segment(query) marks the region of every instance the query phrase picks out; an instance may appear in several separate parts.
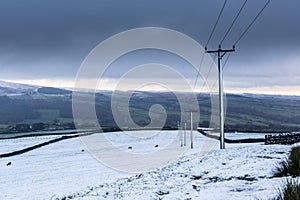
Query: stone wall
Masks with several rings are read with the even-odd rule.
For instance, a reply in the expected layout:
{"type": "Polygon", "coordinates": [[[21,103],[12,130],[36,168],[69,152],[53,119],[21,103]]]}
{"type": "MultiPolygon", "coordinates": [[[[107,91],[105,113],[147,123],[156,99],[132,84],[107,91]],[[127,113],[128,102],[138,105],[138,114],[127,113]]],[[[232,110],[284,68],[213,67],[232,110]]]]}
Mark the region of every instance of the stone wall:
{"type": "Polygon", "coordinates": [[[273,135],[266,135],[265,138],[265,143],[266,145],[273,144],[281,144],[288,145],[300,142],[300,132],[296,132],[298,133],[285,133],[273,135]]]}

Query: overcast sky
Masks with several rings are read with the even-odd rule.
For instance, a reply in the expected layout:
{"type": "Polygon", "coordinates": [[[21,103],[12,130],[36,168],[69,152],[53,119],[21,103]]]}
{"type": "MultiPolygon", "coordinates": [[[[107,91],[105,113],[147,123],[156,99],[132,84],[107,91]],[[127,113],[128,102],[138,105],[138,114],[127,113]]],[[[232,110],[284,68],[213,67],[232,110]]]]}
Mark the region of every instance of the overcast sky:
{"type": "MultiPolygon", "coordinates": [[[[78,70],[82,62],[92,49],[102,41],[117,33],[133,28],[146,27],[162,27],[172,29],[184,33],[204,46],[209,36],[224,1],[220,0],[185,1],[171,0],[144,1],[136,0],[121,1],[101,0],[97,1],[71,0],[50,1],[36,0],[0,0],[0,79],[28,83],[71,87],[74,82],[78,70]]],[[[224,84],[226,92],[249,92],[283,94],[300,94],[300,32],[300,0],[271,0],[271,2],[248,32],[236,46],[236,52],[232,53],[224,70],[224,84]]],[[[230,48],[258,12],[262,8],[266,1],[262,0],[249,0],[239,18],[226,39],[222,44],[223,48],[230,48]]],[[[209,49],[216,49],[229,26],[244,1],[240,0],[228,0],[221,19],[208,46],[209,49]]],[[[195,73],[191,71],[191,79],[195,78],[195,73]]],[[[118,71],[118,66],[111,70],[118,71]]]]}

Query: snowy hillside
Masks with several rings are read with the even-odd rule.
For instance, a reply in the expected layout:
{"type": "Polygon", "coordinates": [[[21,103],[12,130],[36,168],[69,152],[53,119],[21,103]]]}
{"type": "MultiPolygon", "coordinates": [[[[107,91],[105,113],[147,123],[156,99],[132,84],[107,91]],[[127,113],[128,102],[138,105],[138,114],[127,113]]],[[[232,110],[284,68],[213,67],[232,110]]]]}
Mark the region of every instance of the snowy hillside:
{"type": "MultiPolygon", "coordinates": [[[[134,174],[119,172],[103,165],[89,154],[79,138],[75,138],[62,141],[14,157],[0,158],[0,199],[63,199],[67,198],[72,199],[182,199],[242,199],[268,199],[276,195],[276,190],[282,179],[272,178],[272,171],[276,165],[288,152],[291,146],[274,145],[268,146],[261,144],[243,144],[227,145],[225,150],[218,150],[218,143],[212,141],[213,149],[206,155],[200,152],[200,148],[205,137],[194,131],[195,138],[194,149],[190,149],[181,157],[162,168],[149,172],[134,174]]],[[[115,145],[124,150],[128,150],[128,145],[132,145],[132,150],[140,153],[154,150],[153,144],[160,144],[157,146],[163,148],[163,144],[179,133],[175,131],[165,131],[164,139],[160,137],[150,140],[128,140],[128,137],[123,137],[118,133],[106,133],[112,140],[119,141],[115,145]]],[[[0,153],[7,152],[10,148],[14,150],[45,140],[38,136],[39,140],[32,138],[25,138],[5,140],[0,141],[0,153]]],[[[120,158],[116,157],[114,162],[119,162],[120,158]]]]}
{"type": "Polygon", "coordinates": [[[37,86],[36,86],[25,84],[17,83],[2,81],[0,79],[0,87],[4,87],[18,90],[22,90],[35,89],[39,87],[37,86]]]}
{"type": "Polygon", "coordinates": [[[35,91],[40,87],[31,85],[16,83],[2,81],[0,79],[0,95],[18,94],[31,94],[35,92],[35,91]]]}
{"type": "Polygon", "coordinates": [[[55,198],[61,199],[65,197],[72,199],[168,199],[172,200],[177,199],[216,199],[220,200],[229,199],[234,199],[238,200],[243,199],[270,199],[275,197],[277,193],[277,189],[283,180],[279,178],[272,178],[272,171],[278,162],[283,158],[290,147],[286,146],[269,146],[265,147],[261,145],[232,145],[226,151],[214,150],[208,155],[204,157],[198,154],[192,154],[183,157],[175,163],[157,171],[136,175],[129,178],[122,178],[112,183],[102,183],[86,189],[82,191],[76,191],[65,196],[55,196],[55,198]]]}

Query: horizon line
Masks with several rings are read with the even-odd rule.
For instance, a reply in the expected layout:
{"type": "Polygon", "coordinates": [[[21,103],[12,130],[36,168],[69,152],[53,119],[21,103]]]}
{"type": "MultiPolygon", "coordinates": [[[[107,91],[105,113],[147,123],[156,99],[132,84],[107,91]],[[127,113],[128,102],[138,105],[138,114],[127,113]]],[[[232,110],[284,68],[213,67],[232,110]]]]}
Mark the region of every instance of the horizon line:
{"type": "MultiPolygon", "coordinates": [[[[291,96],[300,97],[300,93],[296,94],[297,93],[276,93],[272,91],[265,92],[259,91],[247,91],[247,88],[238,88],[238,90],[234,89],[225,89],[224,93],[228,94],[243,95],[247,95],[247,94],[252,95],[256,95],[275,96],[291,96]],[[245,90],[242,93],[241,90],[245,90]]],[[[74,91],[75,87],[74,88],[74,83],[72,84],[73,86],[69,85],[62,86],[60,85],[54,85],[49,82],[47,82],[47,83],[43,81],[39,84],[39,82],[31,82],[31,80],[6,80],[2,79],[0,82],[4,82],[10,84],[18,84],[35,87],[50,87],[54,88],[63,89],[74,91]]],[[[140,92],[173,92],[168,90],[148,89],[147,90],[139,89],[117,90],[105,88],[103,89],[99,89],[79,88],[79,90],[92,91],[101,92],[99,91],[108,92],[112,92],[116,91],[125,92],[129,92],[133,91],[140,92]]],[[[202,91],[196,91],[198,90],[192,92],[194,93],[208,93],[206,94],[213,93],[219,93],[217,92],[210,92],[206,90],[202,91]]],[[[175,92],[185,93],[189,93],[192,91],[184,91],[176,90],[175,92]]]]}

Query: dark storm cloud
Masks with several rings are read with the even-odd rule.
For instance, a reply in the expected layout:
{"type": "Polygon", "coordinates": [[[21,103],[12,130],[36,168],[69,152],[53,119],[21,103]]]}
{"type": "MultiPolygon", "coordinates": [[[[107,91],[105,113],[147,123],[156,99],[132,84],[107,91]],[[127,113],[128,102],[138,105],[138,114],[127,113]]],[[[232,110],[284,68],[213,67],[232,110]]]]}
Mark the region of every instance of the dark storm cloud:
{"type": "MultiPolygon", "coordinates": [[[[70,77],[74,77],[81,63],[85,57],[98,43],[115,34],[132,28],[148,26],[153,26],[169,28],[185,33],[204,46],[223,3],[221,0],[187,1],[172,0],[162,1],[140,1],[136,0],[126,1],[112,1],[108,0],[96,1],[86,1],[72,0],[52,1],[30,0],[26,1],[2,0],[0,4],[0,79],[70,77]]],[[[257,21],[237,46],[237,50],[232,56],[228,63],[225,75],[232,79],[247,74],[255,76],[261,74],[268,76],[278,61],[285,60],[290,54],[298,51],[300,56],[300,42],[299,38],[300,32],[299,11],[300,1],[294,0],[283,1],[279,0],[273,0],[257,21]]],[[[252,0],[247,2],[246,6],[239,19],[223,44],[224,48],[230,48],[237,38],[266,2],[261,0],[252,0]]],[[[226,6],[222,17],[208,47],[213,49],[217,47],[243,1],[229,0],[226,6]]],[[[280,65],[275,68],[280,71],[280,65]]]]}

